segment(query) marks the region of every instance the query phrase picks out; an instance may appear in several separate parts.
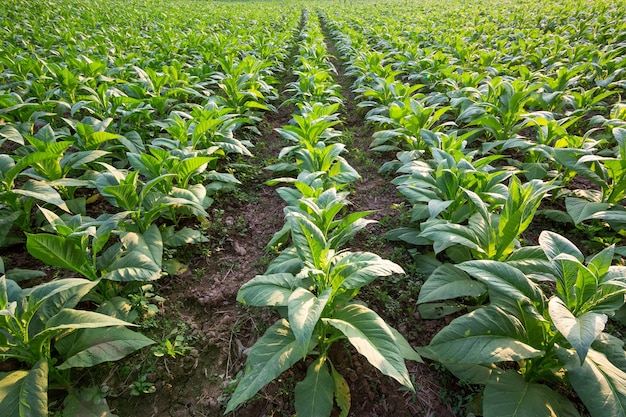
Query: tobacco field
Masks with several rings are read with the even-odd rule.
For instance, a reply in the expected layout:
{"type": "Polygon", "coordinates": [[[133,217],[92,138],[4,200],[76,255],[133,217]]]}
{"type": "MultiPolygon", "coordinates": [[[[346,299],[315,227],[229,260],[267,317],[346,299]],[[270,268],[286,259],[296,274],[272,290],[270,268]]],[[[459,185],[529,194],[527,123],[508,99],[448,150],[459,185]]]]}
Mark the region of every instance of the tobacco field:
{"type": "Polygon", "coordinates": [[[277,1],[134,0],[1,0],[0,13],[0,417],[286,416],[563,417],[626,417],[626,25],[626,1],[432,0],[277,1]]]}

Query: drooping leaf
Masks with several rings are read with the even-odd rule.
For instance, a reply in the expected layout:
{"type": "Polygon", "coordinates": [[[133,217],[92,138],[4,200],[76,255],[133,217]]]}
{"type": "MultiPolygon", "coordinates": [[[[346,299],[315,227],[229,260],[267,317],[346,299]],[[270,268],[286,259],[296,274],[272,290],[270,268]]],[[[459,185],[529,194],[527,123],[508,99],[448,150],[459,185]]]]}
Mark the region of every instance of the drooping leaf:
{"type": "Polygon", "coordinates": [[[570,383],[590,413],[594,417],[603,417],[607,416],[626,417],[626,373],[610,362],[605,355],[592,349],[589,350],[584,362],[581,364],[579,356],[575,351],[559,348],[556,352],[565,365],[570,383]]]}
{"type": "Polygon", "coordinates": [[[567,213],[571,216],[575,224],[577,224],[594,217],[597,213],[605,211],[610,208],[610,204],[606,203],[592,202],[579,198],[569,197],[565,199],[567,213]]]}
{"type": "Polygon", "coordinates": [[[98,387],[89,387],[88,388],[74,389],[70,390],[66,398],[63,403],[63,417],[119,417],[111,412],[107,404],[105,397],[98,387]]]}
{"type": "Polygon", "coordinates": [[[33,180],[29,180],[19,189],[12,190],[17,194],[18,194],[34,198],[41,201],[52,204],[69,213],[70,211],[65,202],[58,192],[54,188],[42,181],[33,180]]]}
{"type": "Polygon", "coordinates": [[[334,394],[335,401],[339,407],[341,411],[339,417],[347,417],[351,406],[351,396],[349,387],[346,380],[341,374],[337,372],[334,366],[329,361],[331,369],[331,375],[333,379],[335,389],[334,394]]]}
{"type": "Polygon", "coordinates": [[[604,354],[611,363],[616,366],[624,372],[626,372],[626,352],[624,349],[624,341],[619,338],[607,333],[601,333],[596,339],[592,345],[592,348],[598,352],[604,354]]]}
{"type": "Polygon", "coordinates": [[[522,324],[517,318],[508,314],[499,308],[491,305],[474,311],[455,319],[435,336],[429,345],[430,350],[436,353],[437,360],[444,362],[478,364],[512,361],[540,356],[545,353],[528,345],[526,341],[527,337],[522,324]]]}
{"type": "Polygon", "coordinates": [[[4,417],[44,417],[48,415],[47,393],[48,385],[48,364],[46,360],[42,359],[35,364],[30,371],[15,371],[5,375],[0,381],[0,414],[4,417]]]}
{"type": "Polygon", "coordinates": [[[125,327],[109,327],[104,329],[81,329],[59,340],[55,343],[55,347],[65,360],[61,365],[57,366],[58,369],[68,369],[74,367],[80,367],[84,368],[93,366],[97,364],[109,361],[116,361],[135,351],[154,343],[155,342],[140,333],[131,330],[125,327]]]}
{"type": "MultiPolygon", "coordinates": [[[[281,319],[268,329],[265,333],[254,345],[251,349],[247,360],[245,373],[227,405],[225,413],[232,411],[240,404],[253,397],[259,390],[297,362],[302,356],[301,348],[291,330],[287,320],[281,319]]],[[[317,341],[312,341],[309,350],[315,347],[317,341]]]]}
{"type": "Polygon", "coordinates": [[[208,241],[208,238],[202,234],[199,230],[192,229],[187,227],[181,229],[168,236],[164,240],[164,245],[168,247],[180,247],[186,245],[198,243],[203,243],[208,241]]]}
{"type": "Polygon", "coordinates": [[[323,357],[318,357],[309,367],[305,378],[296,384],[295,393],[295,406],[296,412],[299,417],[325,417],[330,416],[333,406],[334,380],[328,370],[328,366],[323,357]]]}
{"type": "Polygon", "coordinates": [[[121,297],[117,296],[105,301],[100,305],[96,311],[103,314],[129,322],[134,322],[138,315],[137,311],[133,307],[132,303],[128,299],[121,297]]]}
{"type": "Polygon", "coordinates": [[[395,379],[410,390],[414,389],[404,362],[404,358],[396,343],[396,337],[389,329],[387,324],[373,311],[359,304],[349,304],[336,311],[332,319],[322,319],[327,323],[341,331],[348,339],[358,352],[365,356],[369,362],[383,373],[395,379]]]}

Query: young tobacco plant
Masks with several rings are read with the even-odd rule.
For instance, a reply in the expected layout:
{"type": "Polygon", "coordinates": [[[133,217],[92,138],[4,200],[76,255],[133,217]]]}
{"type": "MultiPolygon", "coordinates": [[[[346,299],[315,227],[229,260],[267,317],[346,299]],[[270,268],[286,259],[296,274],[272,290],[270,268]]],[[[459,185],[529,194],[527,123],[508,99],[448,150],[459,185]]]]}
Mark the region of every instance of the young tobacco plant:
{"type": "Polygon", "coordinates": [[[626,354],[621,340],[604,332],[607,319],[624,305],[626,289],[626,267],[611,266],[614,253],[614,247],[607,248],[586,262],[581,252],[569,241],[556,233],[543,231],[538,242],[552,268],[553,292],[518,269],[501,262],[486,260],[464,262],[457,266],[488,289],[490,304],[455,319],[435,336],[422,354],[440,361],[458,377],[471,383],[485,385],[483,401],[483,417],[503,416],[570,417],[581,416],[575,406],[553,387],[572,387],[593,417],[626,415],[626,354]]]}
{"type": "Polygon", "coordinates": [[[473,205],[476,211],[469,219],[467,225],[438,220],[423,222],[420,237],[425,238],[433,242],[433,247],[436,253],[446,250],[448,255],[457,262],[462,260],[475,259],[505,260],[519,245],[518,239],[530,224],[541,201],[547,193],[558,187],[554,185],[537,180],[533,180],[523,184],[517,177],[513,175],[508,188],[508,195],[499,215],[489,212],[487,204],[475,193],[469,190],[465,190],[466,195],[473,205]]]}
{"type": "Polygon", "coordinates": [[[0,415],[8,417],[34,416],[39,417],[48,416],[48,388],[70,389],[72,385],[69,373],[70,369],[78,367],[83,368],[93,366],[103,362],[119,360],[126,355],[153,343],[150,339],[125,327],[133,325],[106,313],[78,310],[74,308],[81,300],[99,282],[76,278],[66,278],[42,284],[32,288],[23,289],[13,281],[0,276],[0,361],[12,358],[27,365],[29,370],[23,369],[0,374],[0,415]]]}
{"type": "MultiPolygon", "coordinates": [[[[270,273],[257,276],[241,287],[237,300],[248,305],[277,307],[283,316],[252,347],[246,363],[246,371],[227,406],[227,413],[254,396],[259,390],[297,362],[310,356],[316,357],[309,366],[306,377],[295,386],[295,405],[298,416],[329,416],[333,408],[333,398],[341,410],[341,416],[347,416],[350,406],[349,388],[344,378],[335,368],[329,356],[329,349],[337,341],[346,339],[378,369],[414,392],[413,386],[404,363],[404,359],[421,360],[405,339],[373,311],[354,299],[360,289],[378,277],[404,272],[401,267],[372,253],[339,250],[333,246],[351,229],[363,216],[347,217],[339,221],[332,220],[345,203],[327,204],[325,208],[318,206],[312,198],[302,203],[307,209],[288,211],[287,219],[293,243],[292,260],[296,260],[296,265],[276,259],[277,263],[269,268],[270,273]],[[343,231],[333,233],[337,227],[343,231]]],[[[331,195],[327,193],[317,201],[331,195]]]]}

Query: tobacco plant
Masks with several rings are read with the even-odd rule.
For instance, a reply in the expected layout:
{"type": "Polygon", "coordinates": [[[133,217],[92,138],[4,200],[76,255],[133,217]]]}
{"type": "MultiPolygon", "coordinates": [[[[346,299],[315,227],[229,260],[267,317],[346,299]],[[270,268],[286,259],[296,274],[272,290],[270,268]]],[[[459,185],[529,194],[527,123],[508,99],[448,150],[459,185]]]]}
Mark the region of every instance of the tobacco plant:
{"type": "Polygon", "coordinates": [[[150,339],[125,327],[133,324],[106,314],[75,309],[76,305],[99,282],[75,278],[66,278],[39,285],[32,288],[23,289],[15,282],[2,276],[0,280],[0,360],[13,358],[29,368],[0,374],[0,413],[7,417],[35,416],[40,417],[48,416],[48,389],[69,389],[73,386],[70,376],[70,369],[90,367],[104,362],[119,360],[126,355],[153,343],[150,339]]]}
{"type": "Polygon", "coordinates": [[[446,250],[448,255],[457,262],[470,259],[484,259],[504,261],[512,252],[520,247],[518,239],[529,226],[542,199],[550,191],[558,187],[554,185],[535,180],[522,184],[517,177],[512,176],[508,189],[508,196],[502,207],[500,214],[490,213],[488,205],[474,192],[465,189],[465,193],[476,211],[468,220],[467,224],[458,224],[447,221],[428,221],[421,225],[422,231],[419,236],[433,241],[433,248],[436,253],[446,250]]]}
{"type": "Polygon", "coordinates": [[[384,374],[390,376],[412,391],[415,391],[404,363],[404,359],[421,360],[401,335],[372,310],[354,299],[360,289],[377,278],[403,272],[399,266],[372,253],[341,250],[340,246],[363,226],[362,213],[355,213],[340,220],[333,220],[338,211],[345,206],[345,201],[335,201],[335,192],[331,189],[322,193],[318,199],[302,199],[300,209],[286,209],[286,220],[293,243],[293,250],[286,250],[287,256],[279,256],[266,274],[257,276],[240,288],[237,298],[240,302],[255,306],[269,306],[278,308],[282,316],[252,347],[246,363],[246,370],[226,409],[228,413],[255,395],[259,390],[297,362],[308,357],[315,357],[304,379],[295,386],[295,405],[298,416],[330,416],[334,400],[341,410],[341,416],[348,416],[351,400],[347,383],[332,363],[328,350],[335,342],[346,339],[374,366],[384,374]]]}
{"type": "Polygon", "coordinates": [[[485,386],[483,397],[483,416],[580,416],[572,401],[563,396],[561,387],[571,386],[592,416],[624,416],[626,371],[623,341],[604,332],[608,318],[624,305],[626,289],[626,268],[611,266],[615,248],[610,247],[595,255],[587,262],[582,254],[570,241],[555,233],[543,231],[539,239],[539,244],[550,264],[552,286],[540,285],[535,279],[515,268],[502,262],[484,260],[464,262],[457,266],[488,289],[490,303],[454,320],[437,334],[422,353],[441,362],[461,379],[485,386]]]}

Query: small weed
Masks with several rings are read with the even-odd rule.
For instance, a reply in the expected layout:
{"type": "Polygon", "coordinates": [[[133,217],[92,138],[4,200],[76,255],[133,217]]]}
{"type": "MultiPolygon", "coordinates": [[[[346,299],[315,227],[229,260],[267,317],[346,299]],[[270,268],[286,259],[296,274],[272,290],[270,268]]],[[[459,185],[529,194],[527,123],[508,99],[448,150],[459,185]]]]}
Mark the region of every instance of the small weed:
{"type": "Polygon", "coordinates": [[[137,313],[139,324],[144,328],[149,328],[158,327],[158,323],[156,321],[156,316],[159,311],[159,304],[164,302],[166,299],[160,296],[155,293],[153,284],[147,284],[137,288],[136,292],[129,293],[127,297],[130,302],[133,311],[137,313]]]}
{"type": "Polygon", "coordinates": [[[135,396],[139,396],[143,394],[151,394],[156,392],[156,386],[151,382],[146,381],[147,374],[142,374],[138,379],[129,386],[131,395],[135,396]]]}
{"type": "Polygon", "coordinates": [[[154,356],[159,357],[170,356],[168,357],[175,358],[178,356],[185,356],[193,347],[188,343],[193,341],[193,337],[189,335],[190,331],[189,327],[183,323],[179,323],[175,328],[170,331],[166,338],[165,338],[156,346],[152,347],[152,352],[154,356]]]}

